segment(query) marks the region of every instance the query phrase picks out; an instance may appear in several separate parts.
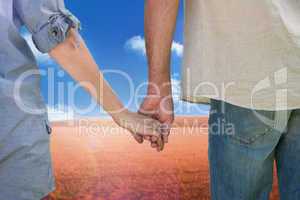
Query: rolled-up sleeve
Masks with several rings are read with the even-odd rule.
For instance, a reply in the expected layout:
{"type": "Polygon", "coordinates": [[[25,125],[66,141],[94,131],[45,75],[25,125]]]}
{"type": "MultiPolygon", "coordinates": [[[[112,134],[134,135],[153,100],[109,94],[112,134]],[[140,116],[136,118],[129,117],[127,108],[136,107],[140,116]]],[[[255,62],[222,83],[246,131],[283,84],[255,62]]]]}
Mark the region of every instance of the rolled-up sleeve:
{"type": "Polygon", "coordinates": [[[66,39],[68,32],[70,28],[80,29],[80,23],[78,19],[69,11],[65,7],[64,0],[14,0],[14,9],[21,20],[29,30],[32,34],[32,38],[38,50],[44,53],[48,53],[52,49],[60,43],[66,39]]]}

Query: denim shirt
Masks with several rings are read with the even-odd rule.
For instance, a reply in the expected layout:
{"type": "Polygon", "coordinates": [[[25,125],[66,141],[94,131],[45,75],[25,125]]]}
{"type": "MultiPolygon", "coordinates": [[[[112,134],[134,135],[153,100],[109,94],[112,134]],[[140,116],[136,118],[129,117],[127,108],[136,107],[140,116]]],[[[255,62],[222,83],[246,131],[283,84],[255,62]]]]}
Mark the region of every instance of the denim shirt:
{"type": "Polygon", "coordinates": [[[42,104],[40,99],[39,84],[39,75],[26,76],[26,79],[22,81],[20,92],[21,98],[18,99],[14,93],[15,86],[16,81],[26,72],[37,69],[37,63],[29,46],[21,36],[19,30],[23,24],[32,34],[32,38],[38,50],[46,54],[58,44],[65,40],[67,32],[70,27],[79,28],[79,22],[65,7],[63,0],[6,0],[0,2],[0,79],[0,97],[3,96],[10,98],[14,98],[15,101],[22,101],[21,103],[28,105],[33,108],[41,108],[42,104]]]}
{"type": "Polygon", "coordinates": [[[31,32],[34,43],[40,52],[47,53],[57,45],[65,40],[68,30],[72,27],[78,30],[79,26],[79,22],[65,7],[63,0],[0,0],[0,112],[0,193],[1,199],[40,199],[54,188],[49,146],[49,136],[46,131],[50,129],[45,122],[47,120],[46,107],[42,99],[40,92],[40,75],[36,73],[38,69],[35,57],[26,41],[21,36],[20,29],[23,25],[31,32]],[[35,113],[36,109],[40,112],[35,113]]]}

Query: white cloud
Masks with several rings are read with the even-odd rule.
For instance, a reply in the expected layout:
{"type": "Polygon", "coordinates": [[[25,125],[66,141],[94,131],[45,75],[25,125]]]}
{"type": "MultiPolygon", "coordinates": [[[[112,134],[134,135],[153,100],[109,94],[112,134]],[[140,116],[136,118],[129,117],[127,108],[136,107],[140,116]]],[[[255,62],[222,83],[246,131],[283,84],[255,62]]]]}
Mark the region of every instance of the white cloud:
{"type": "MultiPolygon", "coordinates": [[[[146,55],[145,39],[142,36],[138,35],[139,36],[134,36],[128,40],[127,40],[125,44],[125,48],[129,49],[143,55],[146,55]]],[[[174,41],[173,41],[171,50],[172,52],[173,53],[179,57],[182,57],[184,48],[182,44],[178,42],[174,41]]]]}
{"type": "Polygon", "coordinates": [[[44,54],[39,51],[35,46],[32,39],[31,34],[30,35],[27,31],[26,33],[22,34],[23,38],[27,41],[27,43],[31,49],[38,62],[44,64],[53,62],[52,61],[52,60],[48,54],[44,54]]]}
{"type": "Polygon", "coordinates": [[[177,42],[173,41],[172,46],[172,52],[176,54],[178,57],[182,57],[184,48],[182,44],[177,42]]]}
{"type": "Polygon", "coordinates": [[[131,38],[126,42],[125,47],[141,54],[144,55],[146,54],[145,41],[143,37],[139,36],[135,36],[131,38]]]}
{"type": "Polygon", "coordinates": [[[53,122],[56,121],[65,121],[74,120],[75,118],[75,114],[74,110],[70,107],[65,105],[58,105],[53,107],[51,106],[47,106],[48,114],[49,121],[53,122]]]}

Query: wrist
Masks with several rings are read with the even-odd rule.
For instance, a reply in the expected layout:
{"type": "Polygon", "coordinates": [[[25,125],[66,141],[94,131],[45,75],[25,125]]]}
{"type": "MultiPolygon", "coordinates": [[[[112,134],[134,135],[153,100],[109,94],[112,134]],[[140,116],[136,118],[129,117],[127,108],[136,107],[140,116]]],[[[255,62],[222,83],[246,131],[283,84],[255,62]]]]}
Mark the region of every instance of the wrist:
{"type": "Polygon", "coordinates": [[[168,96],[170,96],[172,93],[172,89],[171,82],[169,79],[168,81],[155,83],[153,82],[149,83],[147,91],[147,95],[157,96],[158,98],[162,98],[168,96]]]}
{"type": "Polygon", "coordinates": [[[130,112],[128,109],[124,108],[119,112],[111,114],[111,116],[116,123],[117,121],[118,125],[122,119],[126,118],[126,116],[128,116],[130,112]]]}

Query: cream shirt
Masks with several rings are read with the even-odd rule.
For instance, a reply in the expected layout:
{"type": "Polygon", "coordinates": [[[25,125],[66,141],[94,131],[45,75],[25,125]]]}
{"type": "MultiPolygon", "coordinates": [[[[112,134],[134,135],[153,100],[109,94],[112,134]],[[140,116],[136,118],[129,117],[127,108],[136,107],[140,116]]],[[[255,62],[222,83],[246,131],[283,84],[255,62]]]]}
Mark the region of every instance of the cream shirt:
{"type": "Polygon", "coordinates": [[[262,110],[283,110],[300,108],[300,0],[228,0],[224,1],[216,0],[185,0],[185,44],[182,84],[182,98],[187,101],[202,103],[208,103],[211,98],[225,101],[229,103],[243,107],[262,110]]]}

